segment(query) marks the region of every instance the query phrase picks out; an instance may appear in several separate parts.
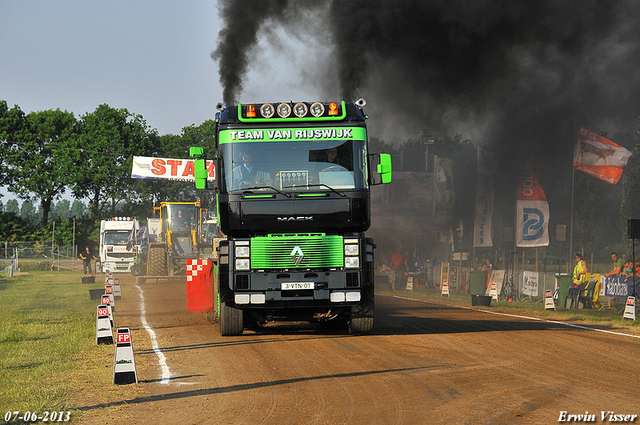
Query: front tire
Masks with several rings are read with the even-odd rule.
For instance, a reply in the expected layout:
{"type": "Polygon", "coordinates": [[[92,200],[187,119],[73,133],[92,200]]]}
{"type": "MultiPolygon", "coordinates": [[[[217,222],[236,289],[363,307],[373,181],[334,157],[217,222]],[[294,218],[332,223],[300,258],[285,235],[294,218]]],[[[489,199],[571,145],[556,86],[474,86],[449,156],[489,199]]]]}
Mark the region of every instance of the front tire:
{"type": "Polygon", "coordinates": [[[131,268],[131,272],[133,276],[138,276],[142,275],[142,269],[143,271],[141,264],[133,264],[131,268]]]}
{"type": "Polygon", "coordinates": [[[149,253],[149,274],[152,276],[166,276],[166,254],[164,248],[150,248],[149,253]]]}
{"type": "Polygon", "coordinates": [[[372,331],[374,326],[375,306],[374,300],[372,299],[351,308],[351,317],[348,326],[349,332],[353,334],[368,333],[372,331]]]}
{"type": "Polygon", "coordinates": [[[220,304],[219,327],[221,336],[237,336],[242,335],[244,327],[243,311],[234,307],[228,306],[226,301],[220,304]]]}

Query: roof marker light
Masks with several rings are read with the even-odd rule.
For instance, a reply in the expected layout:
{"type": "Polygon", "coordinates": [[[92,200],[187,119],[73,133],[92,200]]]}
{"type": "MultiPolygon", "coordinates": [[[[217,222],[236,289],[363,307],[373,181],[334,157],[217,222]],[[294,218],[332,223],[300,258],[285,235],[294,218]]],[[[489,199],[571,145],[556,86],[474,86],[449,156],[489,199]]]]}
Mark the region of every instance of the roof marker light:
{"type": "Polygon", "coordinates": [[[330,116],[334,116],[338,115],[338,106],[336,102],[331,102],[329,105],[328,115],[330,116]]]}
{"type": "Polygon", "coordinates": [[[251,104],[249,105],[247,105],[246,117],[255,118],[256,116],[256,109],[255,105],[251,104]]]}

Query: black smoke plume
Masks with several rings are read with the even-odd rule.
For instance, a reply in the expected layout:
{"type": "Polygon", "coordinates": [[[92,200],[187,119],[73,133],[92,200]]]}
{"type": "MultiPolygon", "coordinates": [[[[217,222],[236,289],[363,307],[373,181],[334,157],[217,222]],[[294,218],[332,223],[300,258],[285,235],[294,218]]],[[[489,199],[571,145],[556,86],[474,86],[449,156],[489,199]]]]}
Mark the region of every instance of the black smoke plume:
{"type": "Polygon", "coordinates": [[[220,0],[221,14],[225,26],[219,31],[217,48],[211,53],[211,57],[219,62],[220,81],[223,88],[223,101],[227,104],[236,103],[243,86],[242,81],[248,71],[249,56],[258,43],[260,33],[266,23],[278,23],[285,26],[293,24],[301,19],[300,13],[318,6],[318,2],[303,0],[220,0]]]}
{"type": "MultiPolygon", "coordinates": [[[[363,95],[369,102],[368,111],[387,138],[398,137],[399,142],[415,136],[419,130],[428,128],[435,132],[469,133],[477,141],[487,144],[512,144],[526,136],[541,139],[547,148],[570,136],[574,117],[587,125],[607,127],[611,130],[634,129],[640,104],[640,8],[636,2],[628,0],[519,1],[509,0],[437,0],[427,1],[337,0],[328,2],[283,0],[244,1],[226,0],[220,2],[224,27],[219,33],[219,44],[211,56],[218,61],[225,103],[235,102],[242,90],[242,81],[248,70],[248,56],[256,46],[266,23],[301,27],[300,19],[325,19],[334,46],[339,75],[326,75],[340,86],[342,98],[349,101],[363,95]]],[[[322,86],[331,86],[331,81],[322,81],[322,86]]]]}

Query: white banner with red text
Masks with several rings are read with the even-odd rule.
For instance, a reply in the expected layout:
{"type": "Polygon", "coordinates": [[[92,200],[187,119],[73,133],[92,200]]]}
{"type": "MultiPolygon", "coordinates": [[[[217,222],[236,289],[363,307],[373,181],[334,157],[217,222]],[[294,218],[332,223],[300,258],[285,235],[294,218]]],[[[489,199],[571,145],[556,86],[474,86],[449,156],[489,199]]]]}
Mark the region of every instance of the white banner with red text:
{"type": "MultiPolygon", "coordinates": [[[[132,178],[148,179],[160,179],[178,181],[195,182],[194,171],[194,160],[190,159],[178,159],[150,157],[134,156],[133,161],[131,175],[132,178]]],[[[206,168],[208,172],[208,181],[215,181],[215,171],[213,161],[208,160],[206,163],[206,168]]]]}

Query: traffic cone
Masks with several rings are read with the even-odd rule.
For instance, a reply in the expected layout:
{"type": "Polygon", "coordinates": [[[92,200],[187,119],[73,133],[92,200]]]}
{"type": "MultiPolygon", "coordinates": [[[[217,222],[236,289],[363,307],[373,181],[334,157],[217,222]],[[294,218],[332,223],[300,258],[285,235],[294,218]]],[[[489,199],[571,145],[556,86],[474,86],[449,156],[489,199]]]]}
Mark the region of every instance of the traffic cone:
{"type": "Polygon", "coordinates": [[[106,305],[99,305],[97,308],[96,331],[96,344],[113,344],[114,340],[113,339],[112,327],[110,318],[108,310],[106,305]]]}
{"type": "Polygon", "coordinates": [[[114,366],[113,383],[120,385],[134,383],[138,383],[133,350],[131,336],[129,328],[118,328],[116,338],[116,347],[114,361],[114,366]]]}

